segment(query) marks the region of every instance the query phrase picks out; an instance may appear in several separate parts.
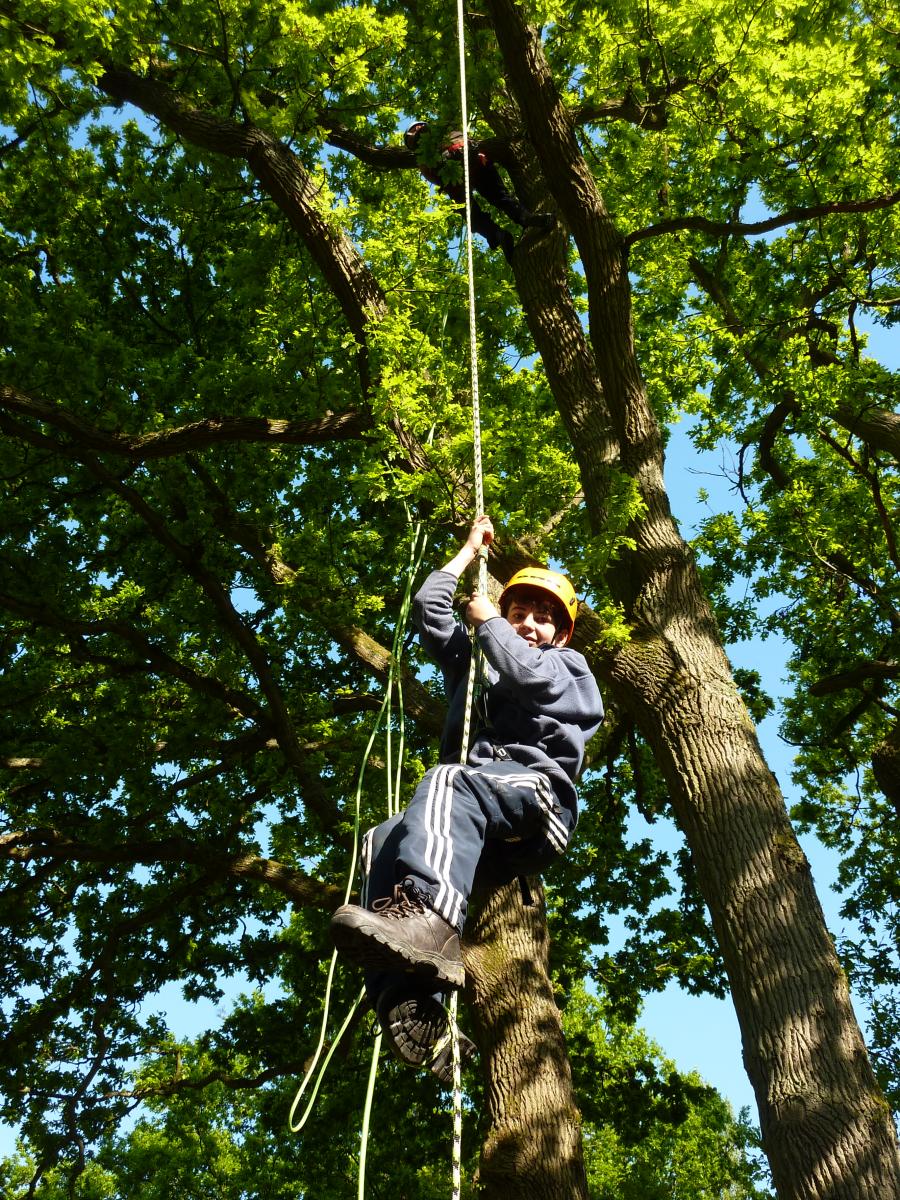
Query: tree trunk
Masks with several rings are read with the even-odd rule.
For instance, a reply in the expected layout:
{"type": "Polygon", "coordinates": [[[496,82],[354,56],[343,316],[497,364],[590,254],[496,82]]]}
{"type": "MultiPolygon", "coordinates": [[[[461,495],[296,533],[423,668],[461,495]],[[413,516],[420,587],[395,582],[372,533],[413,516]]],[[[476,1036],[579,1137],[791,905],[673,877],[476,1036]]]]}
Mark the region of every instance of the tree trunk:
{"type": "Polygon", "coordinates": [[[742,1032],[745,1064],[756,1094],[764,1145],[781,1200],[835,1200],[839,1197],[879,1200],[900,1195],[896,1141],[887,1105],[878,1089],[851,1005],[846,979],[837,959],[813,885],[808,862],[796,841],[777,782],[764,762],[752,725],[730,680],[724,654],[700,638],[679,638],[677,648],[661,637],[630,647],[617,663],[620,689],[665,773],[678,820],[686,836],[723,955],[742,1032]]]}
{"type": "MultiPolygon", "coordinates": [[[[607,582],[632,627],[632,640],[610,663],[598,665],[620,704],[634,715],[667,780],[675,813],[690,848],[726,966],[742,1034],[745,1064],[757,1097],[764,1144],[780,1200],[886,1200],[900,1197],[900,1163],[890,1111],[877,1085],[851,1005],[847,985],[814,890],[807,861],[795,838],[777,782],[765,763],[749,717],[734,684],[720,638],[691,557],[672,519],[664,484],[662,438],[640,378],[631,331],[629,282],[622,239],[604,208],[545,59],[538,30],[527,25],[515,0],[486,0],[510,82],[546,180],[576,242],[588,282],[591,337],[598,379],[589,402],[605,408],[597,422],[564,415],[580,462],[609,450],[581,440],[590,428],[612,428],[619,447],[618,468],[632,478],[645,509],[627,530],[635,548],[624,551],[607,582]]],[[[570,405],[573,390],[557,382],[571,372],[555,355],[552,338],[541,348],[561,411],[570,405]]],[[[593,529],[601,531],[606,489],[595,484],[597,471],[586,471],[582,478],[593,529]]],[[[528,264],[524,257],[516,272],[526,306],[528,264]]]]}
{"type": "Polygon", "coordinates": [[[468,995],[482,1056],[488,1122],[479,1171],[480,1188],[487,1200],[586,1200],[588,1192],[581,1143],[581,1125],[561,1023],[548,972],[548,938],[543,891],[537,880],[530,880],[533,903],[525,905],[518,881],[492,893],[468,921],[464,945],[468,995]]]}

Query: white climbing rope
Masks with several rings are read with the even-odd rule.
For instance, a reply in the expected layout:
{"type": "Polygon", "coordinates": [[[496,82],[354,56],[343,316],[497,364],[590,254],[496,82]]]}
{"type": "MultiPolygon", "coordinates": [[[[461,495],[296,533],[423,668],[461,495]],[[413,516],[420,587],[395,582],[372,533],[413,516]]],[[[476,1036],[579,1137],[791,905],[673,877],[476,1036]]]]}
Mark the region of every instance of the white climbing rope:
{"type": "MultiPolygon", "coordinates": [[[[473,457],[475,493],[475,516],[481,515],[484,509],[480,416],[475,285],[474,276],[472,224],[471,214],[472,210],[469,155],[467,90],[466,85],[464,21],[464,0],[457,0],[460,87],[465,201],[466,213],[466,234],[471,387],[472,393],[473,457]]],[[[486,559],[482,555],[479,566],[479,590],[486,593],[486,559]]]]}
{"type": "Polygon", "coordinates": [[[458,1200],[461,1192],[462,1107],[461,1060],[457,1019],[458,999],[458,991],[454,990],[451,996],[448,1016],[451,1040],[453,1115],[452,1199],[458,1200]]]}
{"type": "MultiPolygon", "coordinates": [[[[482,465],[475,287],[473,252],[471,188],[470,178],[464,20],[464,0],[457,0],[457,13],[463,162],[465,202],[471,387],[472,395],[473,459],[476,518],[484,513],[483,477],[482,465]]],[[[462,1102],[459,1036],[457,1021],[458,994],[454,989],[450,1001],[449,1016],[452,1056],[453,1102],[452,1200],[460,1200],[461,1190],[462,1128],[462,1102]]],[[[471,729],[471,711],[474,698],[475,682],[480,670],[479,655],[474,638],[468,678],[460,761],[466,763],[471,729]]],[[[487,595],[487,550],[483,545],[479,553],[478,594],[487,595]]]]}

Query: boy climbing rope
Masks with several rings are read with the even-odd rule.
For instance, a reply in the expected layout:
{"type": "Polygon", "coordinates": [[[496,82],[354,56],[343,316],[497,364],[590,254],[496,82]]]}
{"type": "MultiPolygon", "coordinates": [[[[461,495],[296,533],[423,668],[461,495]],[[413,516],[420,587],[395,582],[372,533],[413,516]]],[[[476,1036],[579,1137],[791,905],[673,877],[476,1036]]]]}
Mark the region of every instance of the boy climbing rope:
{"type": "MultiPolygon", "coordinates": [[[[496,887],[519,876],[540,872],[564,852],[577,820],[576,783],[586,744],[604,716],[599,690],[583,655],[569,647],[578,602],[569,580],[555,572],[529,567],[514,575],[500,597],[498,611],[487,597],[473,594],[465,610],[485,659],[486,686],[476,704],[477,714],[466,764],[459,762],[471,650],[470,638],[453,613],[453,597],[459,577],[494,536],[490,517],[476,519],[464,544],[443,568],[431,573],[414,599],[414,618],[423,645],[441,667],[449,703],[439,765],[426,773],[405,811],[369,831],[363,842],[363,905],[342,905],[332,917],[331,932],[337,950],[366,968],[366,988],[393,1054],[413,1066],[428,1066],[445,1082],[449,1082],[449,1036],[443,994],[465,982],[460,942],[472,888],[496,887]]],[[[475,1052],[471,1042],[460,1039],[463,1058],[475,1052]]]]}
{"type": "MultiPolygon", "coordinates": [[[[502,212],[522,228],[534,228],[547,233],[555,227],[556,219],[553,214],[533,214],[505,186],[497,168],[483,148],[477,143],[469,142],[469,177],[471,191],[479,193],[491,206],[502,212]]],[[[440,164],[419,164],[421,174],[458,205],[465,215],[465,187],[462,176],[463,136],[461,131],[454,131],[440,151],[440,164]]],[[[492,250],[500,247],[509,262],[515,246],[512,235],[479,206],[473,195],[471,199],[472,230],[485,238],[492,250]]],[[[418,151],[422,135],[428,127],[425,121],[417,121],[406,130],[404,140],[408,149],[418,151]]]]}

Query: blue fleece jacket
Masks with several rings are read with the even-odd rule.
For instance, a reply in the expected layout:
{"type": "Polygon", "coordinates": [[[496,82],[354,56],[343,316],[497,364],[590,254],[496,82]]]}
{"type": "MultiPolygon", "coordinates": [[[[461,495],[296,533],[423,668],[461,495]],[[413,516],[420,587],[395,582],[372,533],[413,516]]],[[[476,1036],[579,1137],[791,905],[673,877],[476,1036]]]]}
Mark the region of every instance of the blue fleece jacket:
{"type": "MultiPolygon", "coordinates": [[[[574,784],[583,762],[585,744],[602,722],[603,710],[599,689],[584,657],[571,647],[534,647],[516,633],[500,615],[481,623],[476,634],[484,655],[487,677],[486,705],[487,725],[476,717],[468,762],[476,766],[495,760],[494,746],[500,745],[513,760],[547,775],[559,800],[577,821],[577,797],[574,784]]],[[[459,760],[471,646],[468,633],[454,616],[453,601],[457,580],[451,572],[435,571],[428,577],[413,600],[413,616],[423,646],[442,669],[449,707],[441,748],[442,762],[459,760]]]]}

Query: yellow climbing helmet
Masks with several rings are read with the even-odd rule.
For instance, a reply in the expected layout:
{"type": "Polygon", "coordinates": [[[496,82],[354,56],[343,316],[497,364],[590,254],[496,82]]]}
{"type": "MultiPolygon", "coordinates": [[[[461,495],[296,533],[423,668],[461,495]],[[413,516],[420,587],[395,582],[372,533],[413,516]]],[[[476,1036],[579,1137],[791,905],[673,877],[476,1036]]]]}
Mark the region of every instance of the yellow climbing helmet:
{"type": "Polygon", "coordinates": [[[499,599],[500,610],[504,615],[511,600],[511,591],[519,587],[537,590],[550,596],[563,607],[567,621],[566,638],[567,642],[573,632],[578,603],[576,593],[568,578],[557,572],[535,567],[527,567],[515,573],[507,583],[499,599]]]}

